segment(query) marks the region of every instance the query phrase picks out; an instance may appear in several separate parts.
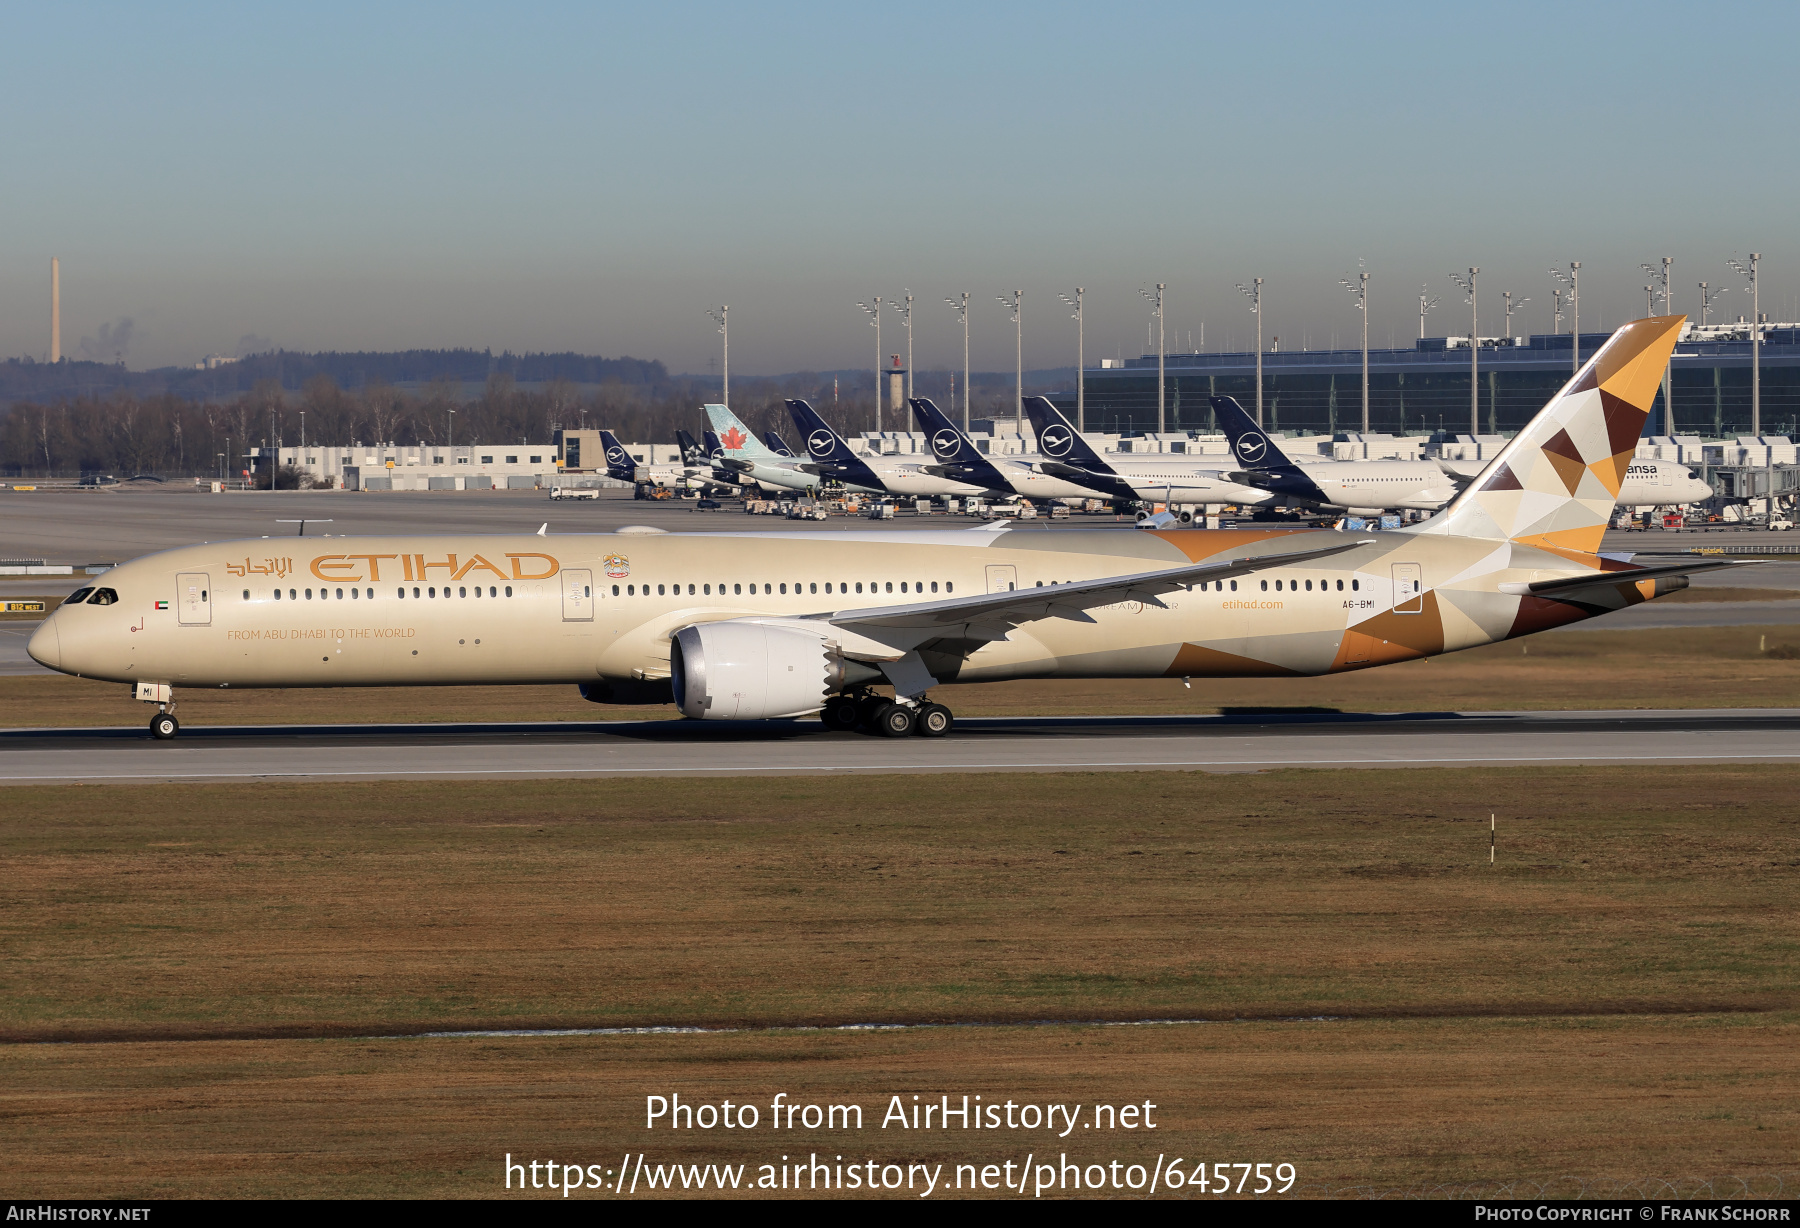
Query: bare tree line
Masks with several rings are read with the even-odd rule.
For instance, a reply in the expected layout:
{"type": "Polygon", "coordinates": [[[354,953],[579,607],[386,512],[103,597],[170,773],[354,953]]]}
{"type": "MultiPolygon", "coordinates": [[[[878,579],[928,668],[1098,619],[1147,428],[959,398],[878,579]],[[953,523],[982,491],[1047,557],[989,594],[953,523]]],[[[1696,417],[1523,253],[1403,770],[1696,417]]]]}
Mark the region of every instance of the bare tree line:
{"type": "MultiPolygon", "coordinates": [[[[698,435],[706,426],[700,406],[718,395],[705,381],[673,380],[660,385],[618,384],[584,390],[562,380],[522,389],[507,375],[492,376],[478,399],[457,400],[454,381],[444,379],[411,391],[378,384],[347,392],[327,376],[317,375],[295,397],[270,379],[231,401],[195,401],[170,393],[142,396],[128,392],[14,404],[0,419],[0,471],[15,477],[72,476],[84,473],[202,477],[236,472],[247,448],[300,444],[303,413],[305,441],[320,446],[389,442],[399,445],[549,443],[556,428],[605,427],[629,442],[671,442],[678,427],[698,435]]],[[[774,429],[793,439],[785,399],[803,397],[840,431],[850,435],[873,427],[872,374],[853,382],[804,373],[779,379],[735,379],[733,410],[757,433],[774,429]]],[[[977,415],[1012,412],[1012,388],[997,381],[979,381],[973,407],[977,415]]],[[[894,422],[892,412],[883,415],[886,429],[911,429],[911,421],[894,422]]]]}

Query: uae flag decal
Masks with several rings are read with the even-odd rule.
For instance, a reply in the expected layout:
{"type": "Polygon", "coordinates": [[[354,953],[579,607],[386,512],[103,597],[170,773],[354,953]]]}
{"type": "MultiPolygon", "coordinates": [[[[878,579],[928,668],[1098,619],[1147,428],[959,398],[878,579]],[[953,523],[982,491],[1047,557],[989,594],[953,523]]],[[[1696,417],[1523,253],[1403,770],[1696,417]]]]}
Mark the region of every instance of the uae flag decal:
{"type": "Polygon", "coordinates": [[[167,601],[159,600],[155,602],[155,608],[160,611],[169,609],[171,604],[167,601]]]}

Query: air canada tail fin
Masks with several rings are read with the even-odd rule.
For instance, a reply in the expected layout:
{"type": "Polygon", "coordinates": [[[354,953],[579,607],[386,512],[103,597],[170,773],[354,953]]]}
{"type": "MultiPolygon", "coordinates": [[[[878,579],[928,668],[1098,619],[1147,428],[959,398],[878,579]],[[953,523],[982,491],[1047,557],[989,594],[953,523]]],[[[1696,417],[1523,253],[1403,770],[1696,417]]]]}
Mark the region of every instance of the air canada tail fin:
{"type": "MultiPolygon", "coordinates": [[[[709,404],[704,407],[726,459],[752,461],[773,460],[777,458],[725,405],[709,404]]],[[[717,451],[709,448],[709,454],[718,455],[717,451]]]]}
{"type": "Polygon", "coordinates": [[[1619,329],[1501,452],[1495,461],[1441,513],[1418,528],[1416,532],[1519,542],[1528,545],[1592,554],[1597,552],[1685,316],[1639,318],[1619,329]]]}
{"type": "Polygon", "coordinates": [[[607,476],[612,479],[630,482],[635,481],[636,467],[630,455],[611,431],[603,429],[600,433],[607,476]]]}

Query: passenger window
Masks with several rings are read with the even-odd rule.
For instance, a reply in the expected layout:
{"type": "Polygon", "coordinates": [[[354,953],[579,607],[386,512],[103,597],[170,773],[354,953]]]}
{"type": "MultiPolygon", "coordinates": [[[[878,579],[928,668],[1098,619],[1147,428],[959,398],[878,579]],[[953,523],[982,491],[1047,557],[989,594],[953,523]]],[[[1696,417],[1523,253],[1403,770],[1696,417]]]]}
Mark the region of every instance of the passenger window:
{"type": "Polygon", "coordinates": [[[295,600],[295,590],[291,588],[288,591],[288,596],[289,600],[295,600]]]}
{"type": "Polygon", "coordinates": [[[855,588],[856,594],[861,594],[862,590],[862,582],[856,582],[855,588]]]}
{"type": "Polygon", "coordinates": [[[620,586],[616,584],[612,586],[612,595],[616,597],[620,595],[620,586]]]}
{"type": "Polygon", "coordinates": [[[945,589],[947,593],[953,592],[953,583],[949,582],[946,582],[945,589]]]}
{"type": "Polygon", "coordinates": [[[354,587],[350,589],[350,595],[351,599],[359,599],[359,591],[354,587]]]}
{"type": "Polygon", "coordinates": [[[764,595],[772,595],[772,586],[766,582],[763,586],[764,595]]]}
{"type": "Polygon", "coordinates": [[[435,587],[431,587],[427,590],[429,598],[434,598],[437,596],[435,587]]]}
{"type": "Polygon", "coordinates": [[[420,597],[420,589],[415,586],[412,590],[412,595],[415,599],[420,597]]]}
{"type": "MultiPolygon", "coordinates": [[[[274,589],[273,594],[274,600],[278,601],[282,599],[282,593],[280,589],[274,589]]],[[[106,604],[97,600],[97,596],[91,603],[98,604],[106,604]]]]}
{"type": "Polygon", "coordinates": [[[702,586],[704,595],[711,595],[711,584],[706,584],[702,586]]]}
{"type": "Polygon", "coordinates": [[[657,595],[665,595],[665,586],[660,583],[657,587],[657,595]]]}
{"type": "Polygon", "coordinates": [[[781,595],[786,595],[787,591],[787,586],[784,582],[780,586],[780,591],[781,595]]]}
{"type": "Polygon", "coordinates": [[[1311,592],[1313,587],[1313,583],[1311,579],[1305,580],[1305,590],[1311,592]]]}
{"type": "Polygon", "coordinates": [[[304,590],[305,598],[309,600],[313,599],[313,590],[308,588],[304,590]]]}
{"type": "Polygon", "coordinates": [[[1344,586],[1343,581],[1340,579],[1336,581],[1336,591],[1343,591],[1344,586]]]}
{"type": "Polygon", "coordinates": [[[1235,579],[1230,581],[1230,591],[1234,592],[1238,591],[1238,583],[1235,579]]]}
{"type": "Polygon", "coordinates": [[[336,598],[342,601],[343,597],[343,591],[340,587],[340,589],[336,590],[336,598]]]}
{"type": "Polygon", "coordinates": [[[1359,580],[1353,579],[1351,583],[1351,587],[1352,591],[1359,591],[1359,580]]]}
{"type": "Polygon", "coordinates": [[[832,593],[832,586],[831,582],[825,582],[825,593],[829,595],[832,593]]]}
{"type": "Polygon", "coordinates": [[[1270,583],[1266,580],[1260,581],[1261,591],[1267,591],[1270,583]]]}
{"type": "Polygon", "coordinates": [[[694,595],[696,587],[694,584],[690,583],[687,587],[687,591],[688,595],[694,595]]]}
{"type": "Polygon", "coordinates": [[[733,587],[734,595],[741,595],[741,584],[734,584],[733,587]]]}
{"type": "Polygon", "coordinates": [[[818,590],[818,586],[816,582],[809,584],[809,589],[812,594],[817,594],[818,590]]]}
{"type": "Polygon", "coordinates": [[[938,582],[931,582],[930,589],[931,593],[936,593],[938,590],[938,582]]]}
{"type": "Polygon", "coordinates": [[[635,585],[626,585],[626,591],[627,595],[635,595],[635,585]]]}
{"type": "Polygon", "coordinates": [[[893,582],[886,582],[885,588],[886,592],[891,594],[894,591],[893,586],[893,582]]]}
{"type": "Polygon", "coordinates": [[[902,581],[900,586],[900,590],[903,594],[907,592],[907,582],[902,581]]]}
{"type": "Polygon", "coordinates": [[[247,602],[250,598],[250,590],[243,590],[243,599],[247,602]]]}

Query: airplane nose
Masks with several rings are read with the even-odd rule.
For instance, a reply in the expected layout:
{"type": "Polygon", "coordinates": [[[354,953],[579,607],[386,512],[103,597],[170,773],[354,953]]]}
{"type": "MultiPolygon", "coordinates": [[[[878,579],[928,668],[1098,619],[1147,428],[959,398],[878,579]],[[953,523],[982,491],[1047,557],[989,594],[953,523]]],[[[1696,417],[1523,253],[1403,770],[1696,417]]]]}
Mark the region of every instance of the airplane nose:
{"type": "Polygon", "coordinates": [[[55,619],[54,615],[44,621],[28,641],[27,648],[28,653],[34,660],[48,668],[55,670],[60,668],[60,642],[55,619]]]}

